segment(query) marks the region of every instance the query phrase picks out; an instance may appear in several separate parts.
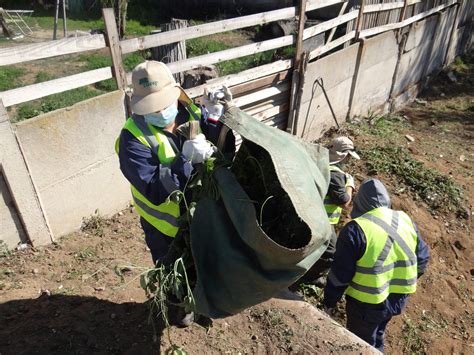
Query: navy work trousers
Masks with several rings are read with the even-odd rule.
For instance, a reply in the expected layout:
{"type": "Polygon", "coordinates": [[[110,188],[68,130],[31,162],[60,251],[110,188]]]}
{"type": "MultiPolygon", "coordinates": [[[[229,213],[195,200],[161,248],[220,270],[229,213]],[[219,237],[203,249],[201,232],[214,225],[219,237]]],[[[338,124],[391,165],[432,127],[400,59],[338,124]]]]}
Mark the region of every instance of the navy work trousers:
{"type": "Polygon", "coordinates": [[[347,298],[346,308],[347,320],[347,329],[380,351],[384,353],[384,338],[386,326],[391,319],[393,315],[387,307],[383,304],[376,305],[363,303],[348,297],[347,298]]]}
{"type": "Polygon", "coordinates": [[[145,235],[145,240],[148,247],[150,249],[154,265],[156,265],[157,261],[164,257],[167,253],[173,240],[174,239],[163,234],[142,218],[140,218],[141,225],[144,231],[145,235]]]}

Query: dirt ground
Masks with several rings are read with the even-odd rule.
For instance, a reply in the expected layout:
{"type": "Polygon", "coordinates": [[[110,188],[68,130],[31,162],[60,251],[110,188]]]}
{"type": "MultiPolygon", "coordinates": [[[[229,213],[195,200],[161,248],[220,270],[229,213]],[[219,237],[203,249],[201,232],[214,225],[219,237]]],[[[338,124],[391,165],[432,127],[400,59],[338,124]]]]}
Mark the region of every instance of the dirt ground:
{"type": "Polygon", "coordinates": [[[135,213],[130,208],[109,219],[94,217],[88,220],[88,226],[82,231],[63,238],[50,247],[18,251],[0,258],[0,354],[105,353],[149,354],[168,350],[172,343],[180,346],[190,353],[279,353],[283,352],[326,353],[343,351],[358,354],[365,350],[360,344],[352,342],[339,343],[337,330],[321,327],[321,318],[306,319],[308,311],[303,308],[299,309],[285,307],[283,301],[276,299],[246,310],[240,314],[221,320],[214,320],[211,325],[204,318],[186,329],[172,328],[169,337],[159,324],[156,334],[148,322],[149,315],[144,293],[137,278],[144,269],[151,266],[151,258],[144,243],[141,229],[135,213]],[[158,339],[154,343],[154,333],[158,339]]]}
{"type": "MultiPolygon", "coordinates": [[[[167,333],[158,328],[158,342],[153,342],[154,329],[147,323],[148,313],[144,293],[137,280],[141,272],[152,265],[136,214],[129,208],[107,220],[98,215],[88,218],[82,230],[61,239],[51,246],[12,252],[0,251],[0,354],[25,353],[154,353],[168,349],[170,345],[167,333]]],[[[411,297],[406,312],[388,324],[387,353],[426,353],[465,354],[473,352],[472,283],[474,275],[471,231],[474,194],[472,182],[474,159],[473,133],[474,125],[474,91],[472,71],[460,70],[455,72],[457,79],[454,83],[443,72],[420,98],[398,115],[402,120],[389,128],[387,135],[368,134],[366,119],[347,126],[346,131],[355,141],[357,149],[363,150],[376,142],[380,144],[394,144],[407,147],[414,158],[450,177],[464,189],[465,217],[459,217],[453,212],[433,211],[422,201],[413,199],[413,195],[402,190],[393,176],[380,175],[392,196],[394,208],[406,211],[414,218],[431,250],[431,259],[427,273],[420,279],[418,292],[411,297]],[[408,141],[407,134],[414,138],[413,142],[408,141]]],[[[310,353],[360,353],[359,348],[340,346],[332,333],[318,338],[314,336],[319,324],[306,320],[304,314],[295,314],[271,302],[254,307],[228,319],[214,321],[212,326],[202,322],[185,329],[171,329],[171,340],[191,353],[226,352],[259,353],[289,352],[310,353]]],[[[359,183],[368,176],[366,161],[349,167],[359,183]]]]}

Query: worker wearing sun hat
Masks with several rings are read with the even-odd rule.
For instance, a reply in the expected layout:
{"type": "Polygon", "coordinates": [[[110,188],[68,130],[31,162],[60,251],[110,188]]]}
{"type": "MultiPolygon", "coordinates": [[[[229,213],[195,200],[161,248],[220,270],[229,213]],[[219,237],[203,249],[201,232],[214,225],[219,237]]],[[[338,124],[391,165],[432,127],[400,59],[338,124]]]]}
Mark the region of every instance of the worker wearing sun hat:
{"type": "MultiPolygon", "coordinates": [[[[136,66],[132,73],[133,94],[131,100],[133,114],[126,122],[116,143],[116,149],[119,156],[121,170],[131,185],[132,195],[135,209],[139,214],[142,227],[145,233],[145,240],[151,252],[154,264],[167,254],[169,246],[178,233],[178,219],[180,215],[179,192],[183,190],[193,170],[193,165],[201,163],[210,157],[216,150],[207,139],[215,143],[223,123],[207,120],[207,110],[193,103],[176,81],[167,66],[163,63],[155,61],[146,61],[136,66]]],[[[235,149],[233,136],[229,134],[225,149],[235,149]]]]}
{"type": "Polygon", "coordinates": [[[333,139],[328,146],[329,151],[330,173],[330,182],[324,202],[329,221],[333,230],[332,236],[328,242],[327,249],[320,258],[313,266],[303,277],[300,281],[307,282],[311,282],[320,287],[324,287],[326,283],[326,279],[325,274],[328,272],[332,262],[336,248],[337,236],[335,228],[339,221],[343,208],[348,206],[352,199],[352,194],[355,189],[354,180],[351,175],[344,172],[341,168],[343,164],[347,161],[348,157],[352,157],[358,160],[360,159],[359,155],[355,152],[354,143],[347,137],[340,136],[333,139]]]}
{"type": "Polygon", "coordinates": [[[329,150],[330,170],[330,183],[325,200],[325,206],[328,216],[330,224],[337,225],[341,216],[342,208],[348,206],[352,199],[352,194],[355,189],[354,180],[350,174],[346,173],[341,169],[341,165],[350,157],[358,160],[360,159],[359,155],[355,152],[355,148],[352,140],[347,137],[341,136],[333,139],[328,146],[329,150]]]}

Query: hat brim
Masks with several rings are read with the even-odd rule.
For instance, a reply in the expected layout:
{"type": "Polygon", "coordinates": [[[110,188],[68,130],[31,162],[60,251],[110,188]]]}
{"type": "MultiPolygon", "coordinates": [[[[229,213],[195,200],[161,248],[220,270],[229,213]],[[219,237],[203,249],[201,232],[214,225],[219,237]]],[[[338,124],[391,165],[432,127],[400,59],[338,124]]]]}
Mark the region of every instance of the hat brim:
{"type": "Polygon", "coordinates": [[[142,115],[160,111],[168,107],[177,101],[181,94],[181,89],[177,86],[170,86],[164,88],[158,92],[151,93],[145,96],[139,96],[133,95],[131,99],[132,110],[135,114],[142,115]]]}
{"type": "Polygon", "coordinates": [[[361,159],[359,155],[354,151],[350,151],[348,152],[354,159],[359,160],[361,159]]]}
{"type": "Polygon", "coordinates": [[[336,164],[340,162],[346,158],[348,154],[348,152],[331,152],[331,150],[329,155],[330,165],[336,164]]]}

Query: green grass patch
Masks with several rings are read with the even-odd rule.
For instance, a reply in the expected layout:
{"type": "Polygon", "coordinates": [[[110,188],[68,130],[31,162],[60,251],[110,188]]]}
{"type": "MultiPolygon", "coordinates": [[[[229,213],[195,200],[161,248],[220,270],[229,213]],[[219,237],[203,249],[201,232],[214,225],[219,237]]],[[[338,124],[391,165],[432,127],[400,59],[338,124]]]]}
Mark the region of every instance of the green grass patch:
{"type": "Polygon", "coordinates": [[[55,79],[56,78],[55,76],[51,74],[46,72],[41,71],[37,73],[35,79],[35,83],[39,83],[55,79]]]}
{"type": "Polygon", "coordinates": [[[456,71],[460,72],[464,72],[473,70],[474,68],[474,64],[471,56],[466,55],[468,56],[462,57],[456,57],[454,61],[451,65],[450,67],[456,71]]]}
{"type": "Polygon", "coordinates": [[[86,69],[89,70],[93,70],[105,67],[111,66],[112,64],[112,60],[110,56],[106,54],[81,54],[79,57],[79,61],[86,63],[86,69]]]}
{"type": "Polygon", "coordinates": [[[12,67],[6,66],[4,67],[0,67],[0,92],[12,89],[18,87],[22,85],[21,77],[27,73],[26,69],[22,68],[12,67]]]}
{"type": "Polygon", "coordinates": [[[422,331],[418,325],[414,323],[411,319],[406,316],[404,318],[404,323],[402,328],[402,332],[404,341],[404,345],[403,354],[426,354],[426,342],[422,339],[421,335],[422,331]]]}
{"type": "MultiPolygon", "coordinates": [[[[102,16],[92,16],[88,19],[82,18],[72,18],[68,17],[66,23],[68,32],[75,31],[75,30],[88,31],[94,29],[98,29],[105,30],[105,25],[102,16]]],[[[34,14],[30,17],[26,17],[25,20],[30,27],[53,31],[54,25],[54,14],[49,15],[43,12],[43,13],[34,14]]],[[[148,35],[152,30],[156,30],[159,26],[144,24],[139,20],[129,19],[126,24],[126,31],[125,35],[138,36],[148,35]]],[[[63,23],[61,17],[58,21],[58,37],[62,38],[63,34],[62,29],[63,23]]]]}
{"type": "Polygon", "coordinates": [[[423,200],[432,210],[446,210],[458,212],[462,211],[463,193],[461,187],[458,186],[451,177],[445,175],[433,169],[428,168],[421,162],[413,158],[407,149],[401,147],[390,145],[372,147],[368,149],[363,149],[360,151],[363,158],[367,165],[370,175],[385,173],[389,174],[397,178],[402,186],[401,191],[406,189],[413,193],[416,199],[423,200]]]}
{"type": "Polygon", "coordinates": [[[206,54],[221,51],[232,47],[220,41],[211,40],[205,37],[197,38],[191,39],[186,41],[186,50],[188,58],[202,55],[206,54]]]}
{"type": "Polygon", "coordinates": [[[399,130],[406,126],[406,120],[402,117],[395,115],[391,115],[385,116],[379,115],[369,112],[369,115],[362,119],[366,121],[359,125],[351,124],[351,128],[360,133],[367,134],[378,137],[388,139],[400,136],[399,130]]]}
{"type": "MultiPolygon", "coordinates": [[[[67,27],[68,32],[78,30],[87,31],[93,29],[104,29],[105,25],[103,20],[101,17],[86,19],[76,19],[68,17],[66,21],[67,27]]],[[[26,17],[25,21],[30,27],[53,31],[54,25],[54,16],[52,13],[51,15],[43,13],[33,13],[32,17],[26,17]]],[[[58,35],[61,39],[62,35],[62,27],[63,25],[61,17],[58,21],[58,35]]]]}
{"type": "MultiPolygon", "coordinates": [[[[264,52],[255,54],[231,60],[221,62],[216,64],[216,66],[221,77],[229,74],[237,73],[241,71],[271,62],[275,54],[276,50],[271,50],[264,52]]],[[[194,57],[225,50],[232,47],[223,42],[201,38],[197,38],[186,41],[187,53],[188,58],[194,57]]]]}
{"type": "Polygon", "coordinates": [[[102,93],[88,87],[82,87],[76,89],[48,96],[40,100],[30,102],[21,104],[18,107],[17,116],[11,121],[18,122],[42,114],[62,108],[70,106],[76,103],[93,97],[102,93]]]}
{"type": "MultiPolygon", "coordinates": [[[[86,70],[93,70],[105,67],[112,66],[112,61],[110,55],[100,54],[91,54],[87,55],[79,55],[79,61],[86,63],[86,70]]],[[[146,60],[147,52],[138,52],[136,53],[128,54],[123,57],[123,63],[124,67],[127,72],[132,71],[135,66],[142,62],[146,60]]],[[[95,88],[107,92],[117,90],[117,86],[116,82],[114,78],[106,80],[94,84],[95,88]]]]}

